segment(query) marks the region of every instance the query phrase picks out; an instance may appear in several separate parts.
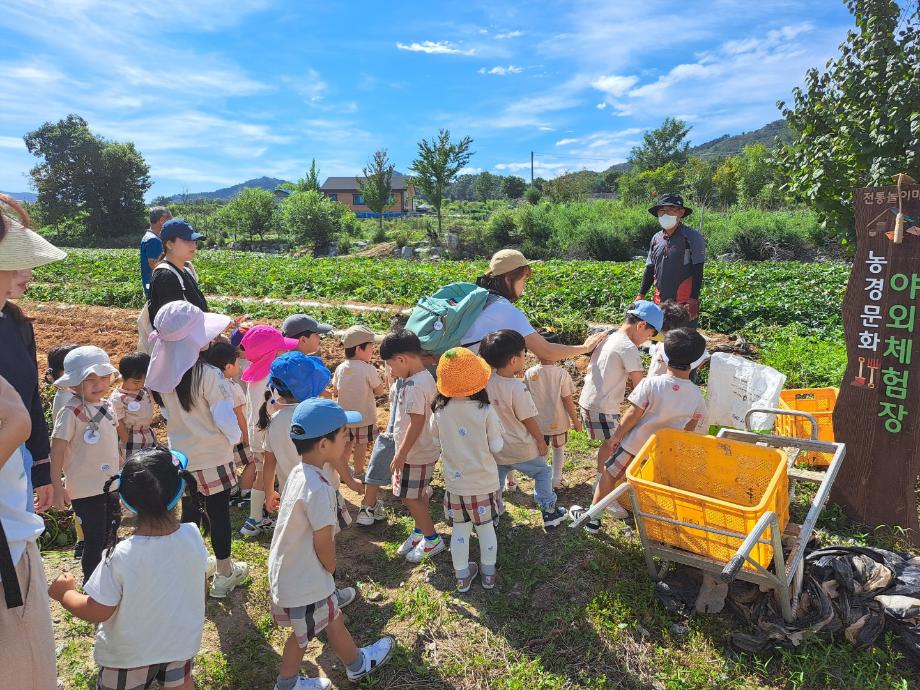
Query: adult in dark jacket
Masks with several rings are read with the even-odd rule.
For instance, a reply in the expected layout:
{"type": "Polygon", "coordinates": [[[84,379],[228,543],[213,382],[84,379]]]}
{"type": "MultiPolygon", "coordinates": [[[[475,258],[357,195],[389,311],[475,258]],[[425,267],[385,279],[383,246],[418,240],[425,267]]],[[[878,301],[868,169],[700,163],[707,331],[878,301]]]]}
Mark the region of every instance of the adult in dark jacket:
{"type": "Polygon", "coordinates": [[[160,238],[163,243],[164,255],[152,275],[149,294],[149,316],[151,325],[162,306],[173,301],[188,301],[205,312],[209,311],[207,301],[197,282],[197,275],[191,263],[197,251],[197,241],[205,236],[196,232],[190,223],[180,218],[174,218],[164,223],[160,233],[160,238]]]}
{"type": "Polygon", "coordinates": [[[26,227],[29,223],[28,215],[16,201],[0,194],[0,212],[6,206],[19,215],[22,223],[0,213],[0,375],[18,392],[31,419],[31,433],[25,445],[28,452],[23,454],[24,465],[36,493],[35,508],[40,511],[50,508],[52,496],[50,481],[50,448],[49,431],[45,421],[40,393],[35,339],[31,321],[18,306],[8,301],[11,296],[20,297],[31,276],[31,269],[66,257],[66,253],[52,245],[26,227]]]}
{"type": "Polygon", "coordinates": [[[684,206],[683,198],[677,194],[665,194],[648,211],[658,219],[662,229],[651,240],[645,271],[637,299],[642,300],[654,283],[655,289],[653,300],[657,304],[670,300],[687,306],[693,321],[697,321],[699,314],[699,301],[703,278],[703,270],[706,257],[706,241],[700,232],[683,224],[682,220],[692,213],[692,209],[684,206]]]}

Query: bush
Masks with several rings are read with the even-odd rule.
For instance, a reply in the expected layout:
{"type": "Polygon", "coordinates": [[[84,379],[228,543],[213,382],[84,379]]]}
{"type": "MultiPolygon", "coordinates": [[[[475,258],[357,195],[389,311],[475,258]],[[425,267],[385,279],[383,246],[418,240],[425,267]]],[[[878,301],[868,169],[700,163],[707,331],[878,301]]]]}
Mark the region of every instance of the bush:
{"type": "Polygon", "coordinates": [[[568,254],[571,258],[590,259],[605,261],[627,261],[630,257],[630,248],[624,243],[623,239],[606,228],[587,224],[578,227],[574,240],[570,246],[568,254]]]}
{"type": "Polygon", "coordinates": [[[484,239],[488,249],[494,251],[505,247],[511,243],[516,231],[515,219],[513,214],[507,209],[502,209],[493,213],[486,224],[485,235],[484,239]]]}
{"type": "Polygon", "coordinates": [[[846,347],[842,331],[836,328],[821,336],[806,334],[801,326],[794,324],[767,330],[762,337],[761,348],[761,358],[764,363],[784,373],[787,377],[785,388],[839,387],[847,364],[846,347]]]}
{"type": "Polygon", "coordinates": [[[768,212],[752,209],[723,214],[709,214],[705,228],[710,254],[714,256],[728,252],[734,253],[747,260],[768,260],[778,258],[797,258],[810,246],[818,244],[819,234],[814,215],[806,212],[768,212]]]}
{"type": "Polygon", "coordinates": [[[375,228],[371,240],[374,243],[379,243],[386,242],[388,238],[386,231],[384,226],[379,224],[375,226],[375,228]]]}
{"type": "Polygon", "coordinates": [[[322,194],[314,190],[296,192],[287,197],[282,203],[282,216],[284,228],[293,242],[302,246],[308,246],[313,248],[314,253],[324,250],[329,244],[343,229],[341,206],[335,202],[330,201],[322,194]]]}
{"type": "Polygon", "coordinates": [[[524,197],[527,202],[531,204],[537,204],[541,199],[541,192],[535,187],[531,186],[525,191],[524,197]]]}

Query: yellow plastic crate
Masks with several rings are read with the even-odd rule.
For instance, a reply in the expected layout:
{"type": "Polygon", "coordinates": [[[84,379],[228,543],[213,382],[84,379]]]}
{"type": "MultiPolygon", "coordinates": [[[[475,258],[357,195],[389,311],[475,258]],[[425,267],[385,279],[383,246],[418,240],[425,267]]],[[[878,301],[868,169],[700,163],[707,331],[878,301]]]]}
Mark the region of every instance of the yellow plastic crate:
{"type": "MultiPolygon", "coordinates": [[[[640,509],[644,513],[746,535],[752,531],[760,517],[768,511],[775,511],[782,531],[788,522],[788,482],[786,454],[777,449],[671,429],[662,429],[649,439],[627,469],[627,480],[636,492],[640,509]]],[[[741,545],[743,539],[715,534],[691,527],[679,526],[644,517],[643,522],[648,538],[727,563],[741,545]]],[[[751,554],[753,560],[765,567],[772,565],[773,547],[757,543],[751,554]]],[[[768,529],[763,536],[768,540],[772,537],[768,529]]],[[[744,568],[754,569],[747,561],[744,568]]]]}
{"type": "MultiPolygon", "coordinates": [[[[813,415],[818,423],[817,430],[818,440],[831,442],[835,441],[832,417],[839,390],[835,388],[816,388],[812,389],[790,389],[781,391],[779,408],[806,412],[813,415]]],[[[776,416],[776,432],[781,435],[799,438],[810,438],[811,424],[807,419],[789,416],[776,416]]],[[[820,467],[828,466],[833,456],[829,453],[803,452],[799,456],[799,460],[813,466],[820,467]]]]}

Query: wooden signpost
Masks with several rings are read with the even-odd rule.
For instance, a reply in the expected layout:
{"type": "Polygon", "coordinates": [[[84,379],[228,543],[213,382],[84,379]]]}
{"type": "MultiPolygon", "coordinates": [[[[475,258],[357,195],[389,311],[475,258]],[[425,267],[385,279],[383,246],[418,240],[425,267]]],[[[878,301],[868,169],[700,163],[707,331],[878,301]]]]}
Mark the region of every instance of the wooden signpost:
{"type": "Polygon", "coordinates": [[[846,443],[846,457],[833,489],[832,500],[842,505],[850,516],[873,527],[882,525],[909,528],[911,542],[920,545],[915,487],[920,469],[920,185],[903,182],[899,186],[857,189],[855,195],[857,249],[843,304],[843,318],[848,360],[833,418],[836,441],[846,443]]]}

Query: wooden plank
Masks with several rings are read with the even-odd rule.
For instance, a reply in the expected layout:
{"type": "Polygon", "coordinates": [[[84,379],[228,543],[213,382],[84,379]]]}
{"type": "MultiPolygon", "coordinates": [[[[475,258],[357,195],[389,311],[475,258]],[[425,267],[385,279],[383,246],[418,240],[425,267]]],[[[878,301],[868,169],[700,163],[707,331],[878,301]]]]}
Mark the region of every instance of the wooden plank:
{"type": "Polygon", "coordinates": [[[902,244],[892,242],[899,199],[898,187],[855,189],[857,246],[853,267],[843,302],[843,315],[848,361],[833,419],[836,440],[845,443],[848,451],[832,494],[832,501],[841,504],[850,516],[871,526],[896,525],[909,529],[913,543],[920,545],[920,534],[914,490],[920,467],[920,337],[920,292],[915,284],[920,280],[920,240],[915,227],[920,225],[920,184],[904,184],[899,192],[903,211],[909,218],[902,244]]]}

